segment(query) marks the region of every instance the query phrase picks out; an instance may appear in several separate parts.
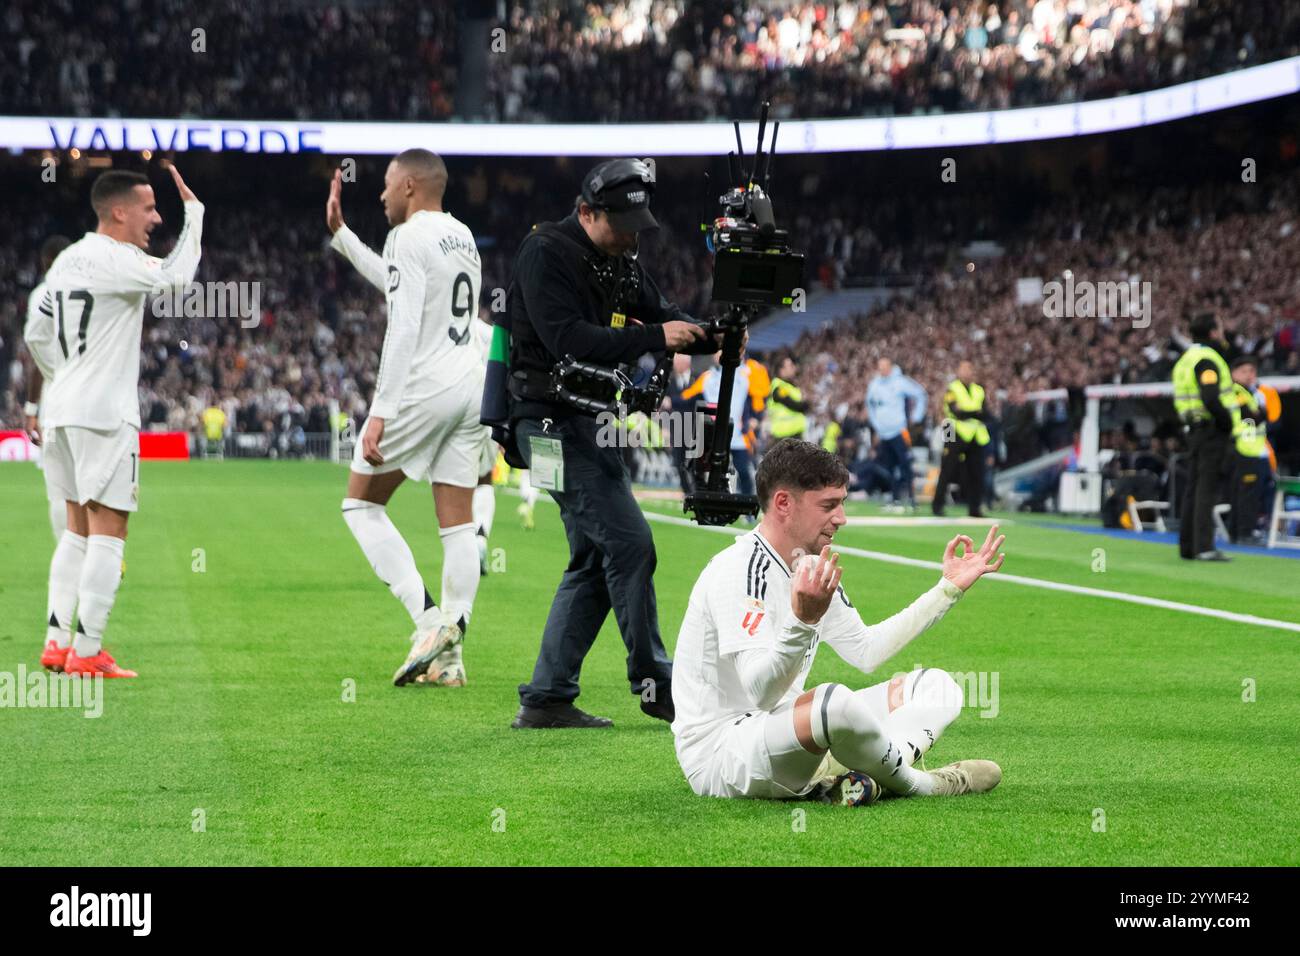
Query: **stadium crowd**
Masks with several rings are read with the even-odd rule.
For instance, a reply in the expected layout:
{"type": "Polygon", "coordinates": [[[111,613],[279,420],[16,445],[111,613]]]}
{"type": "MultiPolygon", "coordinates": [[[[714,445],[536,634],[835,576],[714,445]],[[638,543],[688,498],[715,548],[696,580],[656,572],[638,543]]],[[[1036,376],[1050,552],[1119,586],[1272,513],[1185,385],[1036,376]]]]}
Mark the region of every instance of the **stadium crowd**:
{"type": "MultiPolygon", "coordinates": [[[[491,24],[486,99],[477,118],[492,121],[600,122],[697,120],[755,115],[760,99],[771,99],[777,116],[830,117],[989,109],[1083,100],[1155,88],[1300,53],[1300,4],[1294,0],[936,0],[687,2],[683,0],[533,0],[501,6],[507,17],[491,24]]],[[[218,0],[198,10],[183,0],[138,0],[112,5],[73,0],[13,0],[0,17],[0,114],[89,116],[200,116],[205,118],[442,121],[458,117],[457,80],[464,51],[454,4],[388,0],[360,5],[218,0]]]]}
{"type": "MultiPolygon", "coordinates": [[[[1081,201],[1074,191],[1022,217],[985,227],[1004,240],[1001,256],[954,260],[958,244],[924,236],[907,240],[885,203],[841,203],[834,217],[815,214],[827,205],[818,187],[790,207],[792,230],[810,257],[815,289],[900,276],[905,265],[916,278],[883,309],[806,335],[791,351],[801,360],[798,376],[818,421],[854,422],[879,357],[889,357],[928,391],[930,422],[939,420],[941,393],[959,359],[971,359],[995,409],[1022,405],[1027,389],[1165,379],[1180,347],[1178,329],[1194,311],[1210,308],[1223,318],[1239,351],[1260,356],[1261,373],[1300,374],[1300,294],[1293,264],[1300,260],[1300,209],[1294,176],[1271,186],[1111,190],[1102,201],[1081,201]],[[1048,318],[1041,303],[1021,304],[1017,298],[1017,279],[1058,280],[1069,269],[1077,282],[1150,281],[1152,313],[1146,326],[1127,318],[1048,318]]],[[[259,282],[260,307],[255,326],[236,319],[147,316],[140,391],[145,428],[198,431],[204,407],[219,405],[235,433],[261,433],[285,454],[301,448],[301,435],[328,432],[331,399],[359,425],[373,386],[384,329],[383,297],[329,250],[318,203],[288,198],[257,203],[210,202],[199,281],[259,282]]],[[[493,290],[505,287],[522,220],[563,216],[568,207],[549,205],[573,174],[557,168],[481,164],[466,175],[455,211],[479,238],[483,259],[483,311],[491,308],[493,290]]],[[[18,229],[0,244],[0,333],[9,367],[0,421],[18,425],[24,376],[18,339],[27,292],[38,278],[33,254],[49,232],[81,233],[26,199],[15,199],[18,229]]],[[[664,230],[642,252],[667,296],[698,316],[709,315],[710,262],[691,238],[694,204],[667,191],[656,209],[664,230]]],[[[346,206],[353,227],[377,246],[385,228],[377,209],[359,197],[346,206]]],[[[918,195],[922,217],[941,222],[936,212],[918,195]]]]}
{"type": "Polygon", "coordinates": [[[803,382],[810,387],[820,414],[839,419],[861,401],[879,358],[890,358],[926,389],[937,418],[943,390],[959,360],[971,359],[987,392],[1167,380],[1174,361],[1186,346],[1185,321],[1197,312],[1214,311],[1230,334],[1233,353],[1259,357],[1261,374],[1300,375],[1300,286],[1293,266],[1300,258],[1300,208],[1293,179],[1249,212],[1234,191],[1157,190],[1144,194],[1115,192],[1103,202],[1052,207],[1040,213],[1031,229],[999,257],[934,271],[882,310],[804,336],[791,350],[804,358],[803,382]],[[1061,282],[1068,271],[1078,291],[1084,282],[1150,283],[1151,315],[1048,316],[1043,301],[1019,302],[1017,280],[1028,277],[1061,282]]]}

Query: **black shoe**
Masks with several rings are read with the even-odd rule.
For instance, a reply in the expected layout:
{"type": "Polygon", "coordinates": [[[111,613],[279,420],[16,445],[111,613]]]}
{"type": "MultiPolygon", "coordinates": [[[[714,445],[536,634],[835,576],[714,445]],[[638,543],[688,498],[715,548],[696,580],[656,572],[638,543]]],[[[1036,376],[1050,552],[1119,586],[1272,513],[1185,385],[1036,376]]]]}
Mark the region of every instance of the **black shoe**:
{"type": "Polygon", "coordinates": [[[1228,562],[1232,560],[1229,556],[1225,554],[1221,551],[1216,549],[1211,551],[1202,552],[1196,555],[1195,559],[1199,561],[1205,561],[1228,562]]]}
{"type": "Polygon", "coordinates": [[[659,701],[641,701],[640,708],[645,715],[662,720],[671,724],[675,718],[675,709],[671,698],[659,701]]]}
{"type": "Polygon", "coordinates": [[[543,707],[522,706],[510,726],[515,729],[572,728],[606,728],[614,726],[612,720],[587,714],[569,702],[543,707]]]}

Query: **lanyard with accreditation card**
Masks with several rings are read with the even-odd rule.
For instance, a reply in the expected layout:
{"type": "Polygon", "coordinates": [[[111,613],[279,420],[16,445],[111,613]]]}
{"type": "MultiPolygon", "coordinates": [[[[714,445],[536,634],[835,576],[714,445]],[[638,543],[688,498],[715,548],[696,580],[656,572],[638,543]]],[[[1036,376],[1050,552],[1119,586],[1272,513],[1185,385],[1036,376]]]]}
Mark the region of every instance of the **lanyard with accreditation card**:
{"type": "MultiPolygon", "coordinates": [[[[557,437],[549,437],[545,435],[531,435],[529,439],[531,452],[530,465],[530,479],[533,485],[539,489],[564,493],[564,466],[562,440],[557,437]]],[[[547,433],[552,423],[550,419],[543,419],[543,432],[547,433]]]]}

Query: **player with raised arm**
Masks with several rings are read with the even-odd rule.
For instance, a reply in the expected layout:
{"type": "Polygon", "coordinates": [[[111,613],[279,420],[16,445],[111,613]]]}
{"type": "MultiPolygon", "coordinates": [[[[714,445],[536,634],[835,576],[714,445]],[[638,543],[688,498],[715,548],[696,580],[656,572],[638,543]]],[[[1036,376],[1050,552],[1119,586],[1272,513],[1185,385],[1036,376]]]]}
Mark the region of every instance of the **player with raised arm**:
{"type": "Polygon", "coordinates": [[[1002,778],[996,762],[969,759],[930,772],[912,767],[960,712],[961,689],[945,671],[921,668],[859,691],[832,682],[803,689],[820,643],[825,641],[847,662],[868,675],[932,625],[984,574],[998,571],[1005,556],[996,555],[1004,540],[993,526],[981,549],[963,534],[947,543],[940,582],[906,608],[879,624],[867,627],[839,584],[842,571],[829,545],[845,520],[843,507],[850,475],[837,457],[808,442],[789,438],[774,445],[758,468],[757,488],[764,515],[759,526],[712,559],[693,589],[674,655],[675,752],[693,790],[699,795],[785,799],[814,795],[852,805],[872,803],[881,796],[946,796],[991,790],[1002,778]]]}
{"type": "Polygon", "coordinates": [[[478,421],[485,369],[470,326],[477,316],[482,269],[474,237],[466,226],[441,207],[448,174],[442,159],[426,149],[409,149],[397,155],[388,165],[381,199],[390,227],[381,257],[346,227],[341,208],[342,172],[336,171],[325,210],[333,246],[371,283],[386,293],[388,317],[375,394],[352,462],[342,516],[378,577],[403,604],[415,625],[410,652],[393,677],[395,686],[416,683],[463,687],[466,675],[459,655],[480,577],[472,503],[479,477],[485,431],[478,421]],[[410,548],[387,514],[386,505],[394,492],[406,478],[431,484],[444,555],[440,609],[427,591],[410,548]]]}
{"type": "Polygon", "coordinates": [[[151,232],[162,222],[148,178],[140,173],[113,170],[101,174],[90,191],[98,227],[60,253],[49,269],[38,311],[51,321],[59,359],[44,396],[42,419],[47,482],[67,504],[67,527],[56,549],[50,572],[50,629],[41,663],[48,668],[86,676],[131,677],[101,645],[120,582],[128,518],[138,507],[139,471],[139,367],[144,308],[149,295],[186,287],[193,280],[200,258],[204,208],[173,165],[167,166],[184,203],[185,219],[172,253],[163,260],[146,254],[151,232]],[[75,607],[77,621],[75,636],[66,630],[75,607]]]}

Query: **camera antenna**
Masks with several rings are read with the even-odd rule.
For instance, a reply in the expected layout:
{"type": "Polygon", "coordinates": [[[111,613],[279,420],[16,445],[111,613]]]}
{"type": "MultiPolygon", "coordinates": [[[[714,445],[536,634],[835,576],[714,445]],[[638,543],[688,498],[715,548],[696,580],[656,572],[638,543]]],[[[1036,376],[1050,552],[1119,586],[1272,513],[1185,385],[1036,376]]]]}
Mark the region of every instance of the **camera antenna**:
{"type": "Polygon", "coordinates": [[[737,154],[740,162],[739,177],[736,181],[737,185],[743,188],[746,186],[748,175],[744,169],[745,154],[741,138],[740,125],[739,121],[733,121],[737,147],[737,154]]]}
{"type": "Polygon", "coordinates": [[[770,193],[770,181],[772,160],[775,154],[776,149],[777,137],[779,132],[780,120],[774,122],[771,143],[765,158],[762,175],[762,184],[764,191],[770,193]]]}
{"type": "Polygon", "coordinates": [[[761,184],[762,173],[764,166],[763,142],[765,137],[769,106],[768,102],[764,101],[761,107],[754,167],[754,182],[761,184]]]}

